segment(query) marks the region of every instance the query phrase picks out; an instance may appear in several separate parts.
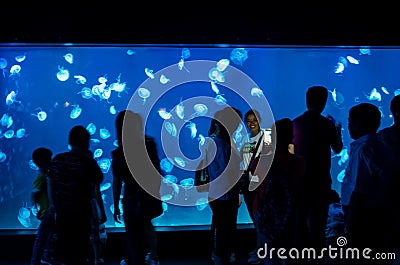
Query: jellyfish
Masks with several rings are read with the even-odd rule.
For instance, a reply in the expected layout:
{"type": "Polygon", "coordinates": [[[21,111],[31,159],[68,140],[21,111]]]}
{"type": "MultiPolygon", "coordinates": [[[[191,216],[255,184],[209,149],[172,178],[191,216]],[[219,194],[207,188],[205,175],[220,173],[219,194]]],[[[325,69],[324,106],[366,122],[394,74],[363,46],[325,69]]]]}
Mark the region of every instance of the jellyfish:
{"type": "Polygon", "coordinates": [[[10,73],[9,77],[15,77],[20,75],[21,67],[20,65],[13,65],[10,69],[10,73]]]}
{"type": "Polygon", "coordinates": [[[5,153],[4,152],[0,150],[0,163],[1,163],[5,161],[7,157],[5,153]]]}
{"type": "Polygon", "coordinates": [[[166,194],[161,196],[161,200],[164,202],[164,201],[168,201],[172,199],[173,197],[173,195],[171,194],[166,194]]]}
{"type": "Polygon", "coordinates": [[[98,78],[98,82],[102,84],[105,84],[108,80],[105,74],[104,76],[102,76],[98,78]]]}
{"type": "Polygon", "coordinates": [[[34,163],[32,159],[28,162],[30,168],[36,171],[37,170],[39,170],[38,166],[34,163]]]}
{"type": "Polygon", "coordinates": [[[79,94],[81,94],[82,98],[86,99],[90,99],[91,98],[95,100],[97,99],[93,98],[93,94],[91,89],[87,87],[83,87],[80,92],[76,93],[79,94]]]}
{"type": "Polygon", "coordinates": [[[219,68],[214,67],[210,69],[208,74],[209,78],[213,81],[217,80],[217,77],[222,74],[218,69],[219,68]]]}
{"type": "Polygon", "coordinates": [[[132,56],[130,55],[135,55],[136,53],[134,50],[128,49],[126,53],[128,54],[126,55],[132,56]]]}
{"type": "Polygon", "coordinates": [[[160,83],[162,84],[166,84],[170,82],[171,81],[168,77],[163,74],[160,76],[160,83]]]}
{"type": "Polygon", "coordinates": [[[230,62],[228,59],[222,59],[218,61],[217,64],[217,69],[221,72],[222,72],[229,66],[230,62]]]}
{"type": "Polygon", "coordinates": [[[80,105],[73,105],[73,108],[70,113],[70,117],[71,119],[75,119],[79,117],[81,115],[82,109],[78,106],[80,105]]]}
{"type": "Polygon", "coordinates": [[[23,62],[26,58],[26,53],[23,53],[25,54],[15,56],[15,60],[20,63],[21,62],[23,62]]]}
{"type": "Polygon", "coordinates": [[[74,54],[68,53],[63,56],[66,61],[71,64],[73,64],[73,58],[74,60],[73,55],[74,54]]]}
{"type": "Polygon", "coordinates": [[[230,58],[231,60],[234,64],[242,66],[244,62],[248,59],[248,52],[246,49],[242,48],[236,48],[231,51],[230,58]]]}
{"type": "Polygon", "coordinates": [[[345,169],[342,170],[338,173],[337,178],[336,176],[338,182],[341,183],[342,183],[345,176],[345,169]]]}
{"type": "Polygon", "coordinates": [[[4,58],[0,58],[0,69],[2,69],[3,73],[3,77],[5,77],[6,68],[8,63],[6,59],[4,58]]]}
{"type": "Polygon", "coordinates": [[[110,99],[111,94],[111,90],[109,89],[104,89],[102,93],[99,95],[101,100],[104,99],[108,100],[106,101],[108,102],[109,97],[110,99]]]}
{"type": "Polygon", "coordinates": [[[181,185],[183,189],[187,190],[193,188],[194,184],[194,179],[192,178],[185,178],[187,179],[183,179],[180,181],[180,185],[181,185]]]}
{"type": "Polygon", "coordinates": [[[197,199],[195,203],[195,205],[198,211],[202,211],[203,210],[207,207],[208,203],[208,198],[203,197],[198,199],[197,199]]]}
{"type": "Polygon", "coordinates": [[[103,158],[97,161],[97,162],[101,170],[104,174],[108,173],[109,170],[111,165],[111,160],[107,158],[103,158]]]}
{"type": "Polygon", "coordinates": [[[126,87],[126,83],[125,82],[123,83],[115,82],[117,83],[112,83],[109,87],[109,89],[114,91],[118,93],[118,97],[121,97],[120,93],[121,94],[122,92],[129,93],[126,90],[130,88],[126,87]]]}
{"type": "Polygon", "coordinates": [[[182,168],[186,166],[186,162],[180,157],[174,157],[174,161],[181,167],[182,167],[182,168]]]}
{"type": "Polygon", "coordinates": [[[85,84],[87,80],[86,79],[84,76],[78,75],[74,75],[74,78],[78,79],[76,81],[77,84],[85,84]]]}
{"type": "Polygon", "coordinates": [[[346,56],[346,58],[350,63],[358,65],[359,64],[359,60],[351,56],[346,56]]]}
{"type": "Polygon", "coordinates": [[[178,69],[180,70],[184,69],[189,73],[191,72],[186,68],[184,59],[182,57],[178,63],[178,69]]]}
{"type": "Polygon", "coordinates": [[[113,146],[118,147],[119,147],[118,142],[118,140],[114,140],[113,142],[113,146]]]}
{"type": "Polygon", "coordinates": [[[177,135],[177,131],[176,127],[174,123],[166,122],[165,122],[164,126],[168,133],[169,133],[174,137],[178,136],[177,135]]]}
{"type": "Polygon", "coordinates": [[[40,108],[37,108],[35,109],[40,111],[36,114],[32,113],[31,115],[35,116],[37,117],[39,121],[43,121],[46,120],[47,116],[47,113],[44,111],[39,107],[40,108]]]}
{"type": "Polygon", "coordinates": [[[165,120],[167,120],[171,118],[172,116],[173,115],[169,112],[167,112],[165,108],[160,108],[162,109],[159,109],[158,113],[162,119],[163,118],[165,120]]]}
{"type": "Polygon", "coordinates": [[[97,129],[95,124],[93,123],[89,123],[86,128],[90,134],[91,135],[92,135],[96,132],[96,128],[97,129]]]}
{"type": "Polygon", "coordinates": [[[171,163],[170,159],[166,158],[164,158],[160,161],[160,165],[161,169],[167,173],[171,173],[172,170],[174,166],[173,163],[171,163]]]}
{"type": "Polygon", "coordinates": [[[107,183],[103,183],[100,187],[100,191],[102,192],[109,189],[112,185],[110,182],[105,182],[107,183]]]}
{"type": "Polygon", "coordinates": [[[386,94],[387,95],[389,95],[390,94],[386,87],[382,86],[381,87],[382,92],[386,94]]]}
{"type": "Polygon", "coordinates": [[[381,100],[381,95],[379,91],[375,88],[373,88],[370,93],[371,94],[366,95],[367,99],[371,101],[381,101],[382,99],[381,100]]]}
{"type": "Polygon", "coordinates": [[[345,66],[342,62],[338,62],[334,68],[334,73],[337,74],[342,74],[345,68],[345,66]]]}
{"type": "Polygon", "coordinates": [[[102,156],[103,152],[103,150],[99,148],[95,150],[93,154],[94,159],[95,158],[100,158],[98,157],[102,156]]]}
{"type": "Polygon", "coordinates": [[[394,92],[394,96],[400,95],[400,89],[396,89],[394,92]]]}
{"type": "Polygon", "coordinates": [[[16,138],[21,138],[25,136],[26,134],[26,130],[23,128],[21,128],[17,130],[16,134],[16,138]]]}
{"type": "Polygon", "coordinates": [[[186,48],[183,48],[181,52],[181,58],[184,60],[188,59],[191,55],[190,50],[186,48]]]}
{"type": "Polygon", "coordinates": [[[69,72],[68,70],[63,68],[62,66],[58,66],[59,71],[58,71],[56,75],[57,75],[58,80],[63,81],[65,81],[69,79],[69,72]]]}
{"type": "Polygon", "coordinates": [[[179,118],[182,119],[184,118],[184,106],[182,102],[182,97],[180,101],[180,102],[176,107],[175,111],[179,118]]]}
{"type": "Polygon", "coordinates": [[[215,98],[215,102],[219,105],[223,105],[226,104],[227,100],[221,95],[217,95],[215,98]]]}
{"type": "Polygon", "coordinates": [[[198,139],[200,145],[203,146],[205,142],[205,137],[201,134],[199,134],[197,139],[198,139]]]}
{"type": "Polygon", "coordinates": [[[12,126],[13,122],[12,116],[6,115],[8,114],[3,114],[3,115],[0,121],[1,125],[6,127],[8,128],[12,126]]]}
{"type": "Polygon", "coordinates": [[[369,48],[367,47],[363,47],[359,49],[360,55],[371,55],[371,52],[369,48]]]}
{"type": "Polygon", "coordinates": [[[208,107],[204,104],[200,103],[193,105],[193,108],[195,112],[195,114],[200,115],[200,116],[205,115],[208,111],[208,107]]]}
{"type": "Polygon", "coordinates": [[[143,105],[146,101],[148,97],[149,98],[151,93],[150,92],[148,89],[142,87],[138,89],[138,93],[139,97],[143,99],[143,105]]]}
{"type": "Polygon", "coordinates": [[[250,92],[252,96],[260,98],[261,96],[262,98],[263,92],[260,88],[256,87],[255,87],[253,88],[252,88],[250,92]]]}
{"type": "Polygon", "coordinates": [[[213,82],[209,82],[211,83],[211,87],[212,89],[217,95],[220,94],[219,88],[218,87],[214,81],[211,81],[213,82]]]}
{"type": "Polygon", "coordinates": [[[7,106],[11,106],[14,103],[21,103],[21,101],[16,100],[16,95],[17,97],[18,92],[16,92],[13,90],[7,95],[6,100],[6,104],[7,106]]]}
{"type": "Polygon", "coordinates": [[[117,111],[114,105],[110,106],[109,110],[110,114],[114,115],[118,112],[117,111]]]}
{"type": "Polygon", "coordinates": [[[175,183],[176,185],[177,181],[177,177],[173,175],[170,174],[166,174],[168,175],[163,176],[163,183],[166,183],[168,185],[174,184],[175,183]]]}
{"type": "Polygon", "coordinates": [[[191,131],[191,138],[194,139],[196,137],[197,133],[197,131],[196,124],[190,121],[189,120],[189,125],[188,123],[185,127],[190,129],[191,131]]]}
{"type": "Polygon", "coordinates": [[[150,78],[153,79],[155,78],[155,76],[152,69],[146,68],[144,70],[146,75],[150,78]]]}
{"type": "Polygon", "coordinates": [[[100,136],[102,139],[106,139],[110,137],[111,135],[109,131],[110,130],[105,129],[107,128],[103,128],[101,129],[100,130],[100,136]]]}

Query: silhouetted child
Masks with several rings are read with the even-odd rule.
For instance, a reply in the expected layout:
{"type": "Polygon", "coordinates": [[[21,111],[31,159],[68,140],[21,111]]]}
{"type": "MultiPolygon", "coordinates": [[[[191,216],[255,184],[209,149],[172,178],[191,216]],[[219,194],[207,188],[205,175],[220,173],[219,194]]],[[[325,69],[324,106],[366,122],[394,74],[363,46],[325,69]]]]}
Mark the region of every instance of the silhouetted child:
{"type": "Polygon", "coordinates": [[[340,200],[339,194],[333,189],[330,191],[329,202],[329,206],[327,223],[326,232],[327,241],[327,245],[332,245],[334,248],[336,245],[336,239],[340,236],[344,236],[345,231],[344,220],[344,214],[340,200]]]}
{"type": "Polygon", "coordinates": [[[51,255],[51,242],[53,234],[54,223],[55,223],[54,215],[49,212],[49,200],[47,188],[46,174],[52,159],[52,151],[43,147],[39,147],[32,152],[32,160],[39,169],[37,174],[33,183],[32,198],[35,207],[37,207],[38,211],[36,216],[40,221],[37,231],[37,233],[33,248],[31,260],[31,265],[40,265],[42,260],[45,261],[49,260],[51,255]]]}

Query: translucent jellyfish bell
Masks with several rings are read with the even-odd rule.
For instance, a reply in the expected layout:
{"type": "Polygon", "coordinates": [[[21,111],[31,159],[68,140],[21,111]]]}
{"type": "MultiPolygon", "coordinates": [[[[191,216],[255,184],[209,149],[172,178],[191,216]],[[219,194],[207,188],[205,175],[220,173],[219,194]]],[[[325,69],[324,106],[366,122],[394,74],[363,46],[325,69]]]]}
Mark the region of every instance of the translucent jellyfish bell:
{"type": "Polygon", "coordinates": [[[173,175],[169,174],[168,174],[164,176],[163,177],[163,182],[169,185],[174,184],[178,183],[177,182],[177,177],[173,175]]]}
{"type": "Polygon", "coordinates": [[[103,152],[103,150],[99,148],[95,150],[93,154],[94,158],[98,158],[102,156],[103,152]]]}
{"type": "Polygon", "coordinates": [[[180,181],[180,185],[181,185],[183,189],[187,190],[193,188],[194,184],[194,179],[192,178],[187,178],[185,179],[184,179],[180,181]]]}
{"type": "Polygon", "coordinates": [[[103,158],[99,160],[97,161],[99,162],[97,162],[101,170],[104,174],[108,173],[109,170],[111,165],[111,160],[107,158],[103,158]]]}
{"type": "Polygon", "coordinates": [[[201,116],[206,114],[208,111],[208,107],[204,104],[200,103],[193,105],[193,108],[196,114],[201,116]]]}
{"type": "Polygon", "coordinates": [[[164,158],[160,161],[160,165],[161,169],[167,173],[171,173],[172,170],[174,166],[173,163],[171,163],[170,159],[166,158],[164,158]]]}
{"type": "Polygon", "coordinates": [[[70,113],[70,117],[71,119],[75,119],[79,117],[81,115],[82,109],[78,106],[80,105],[73,105],[73,108],[70,113]]]}
{"type": "Polygon", "coordinates": [[[93,123],[89,123],[86,128],[90,134],[91,135],[92,135],[96,132],[96,128],[97,129],[95,124],[93,123]]]}
{"type": "Polygon", "coordinates": [[[110,137],[111,135],[108,129],[104,128],[103,128],[101,129],[100,130],[100,136],[102,139],[106,139],[110,137]]]}
{"type": "Polygon", "coordinates": [[[82,88],[80,92],[77,93],[80,94],[81,94],[82,98],[87,99],[93,98],[94,100],[92,90],[90,88],[86,87],[85,87],[83,88],[82,88]]]}
{"type": "Polygon", "coordinates": [[[203,197],[198,199],[197,199],[195,204],[198,211],[201,211],[205,209],[208,205],[208,198],[203,197]]]}
{"type": "Polygon", "coordinates": [[[60,81],[65,81],[69,79],[69,75],[70,75],[68,70],[63,68],[62,66],[58,66],[59,71],[58,71],[56,75],[57,75],[57,79],[60,81]]]}
{"type": "Polygon", "coordinates": [[[257,87],[253,87],[255,88],[252,88],[250,92],[252,96],[256,97],[260,97],[259,98],[263,95],[263,91],[259,88],[257,87]]]}
{"type": "Polygon", "coordinates": [[[20,75],[21,67],[20,65],[13,65],[10,69],[10,75],[9,75],[10,77],[15,76],[16,76],[20,75]]]}
{"type": "Polygon", "coordinates": [[[0,58],[0,69],[2,69],[3,73],[3,77],[5,77],[6,68],[8,63],[6,59],[4,58],[0,58]]]}
{"type": "Polygon", "coordinates": [[[186,48],[183,48],[181,54],[181,58],[184,60],[188,59],[191,55],[190,50],[186,48]]]}
{"type": "Polygon", "coordinates": [[[5,161],[7,157],[5,153],[1,151],[0,152],[0,163],[1,163],[5,161]]]}
{"type": "Polygon", "coordinates": [[[225,71],[228,66],[229,66],[230,62],[228,59],[222,59],[218,61],[217,64],[217,69],[222,72],[223,71],[225,71]]]}
{"type": "Polygon", "coordinates": [[[32,159],[28,162],[30,168],[34,170],[39,170],[38,166],[34,163],[32,159]]]}
{"type": "Polygon", "coordinates": [[[23,128],[21,128],[17,130],[16,134],[16,138],[21,138],[25,136],[26,130],[23,128]]]}
{"type": "Polygon", "coordinates": [[[150,78],[153,79],[155,78],[155,76],[152,69],[146,68],[144,70],[146,75],[150,78]]]}
{"type": "Polygon", "coordinates": [[[71,64],[73,64],[74,60],[73,54],[69,53],[68,53],[63,56],[66,61],[71,64]]]}
{"type": "Polygon", "coordinates": [[[9,139],[13,137],[15,133],[14,130],[10,129],[11,130],[7,130],[4,134],[4,137],[7,139],[9,139]]]}
{"type": "Polygon", "coordinates": [[[37,117],[39,121],[42,121],[46,120],[47,117],[47,113],[40,108],[38,108],[36,109],[40,111],[39,112],[35,114],[33,112],[32,115],[37,117]]]}
{"type": "Polygon", "coordinates": [[[23,62],[26,58],[26,54],[23,54],[15,56],[15,58],[14,59],[18,62],[23,62]]]}
{"type": "Polygon", "coordinates": [[[236,48],[231,51],[230,58],[231,60],[234,64],[242,66],[244,62],[248,59],[248,53],[246,49],[242,48],[236,48]]]}
{"type": "Polygon", "coordinates": [[[8,128],[12,126],[13,122],[12,116],[6,115],[8,114],[3,114],[3,115],[0,121],[1,125],[6,127],[8,128]]]}
{"type": "Polygon", "coordinates": [[[143,99],[143,104],[145,103],[147,98],[149,98],[151,94],[149,90],[145,88],[141,87],[142,88],[139,88],[137,92],[138,92],[138,96],[143,99]]]}

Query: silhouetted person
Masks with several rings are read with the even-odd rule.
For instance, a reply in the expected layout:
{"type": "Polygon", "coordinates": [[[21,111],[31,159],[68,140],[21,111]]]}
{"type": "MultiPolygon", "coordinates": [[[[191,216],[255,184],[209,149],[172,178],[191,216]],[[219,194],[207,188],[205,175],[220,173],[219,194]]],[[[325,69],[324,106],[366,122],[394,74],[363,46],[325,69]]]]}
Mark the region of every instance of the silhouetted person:
{"type": "Polygon", "coordinates": [[[92,210],[92,202],[93,184],[100,184],[103,180],[103,174],[100,168],[89,149],[90,139],[90,135],[85,127],[79,125],[73,127],[69,133],[69,145],[72,147],[70,151],[57,154],[52,161],[48,174],[50,201],[54,208],[56,216],[56,223],[55,228],[57,235],[57,240],[55,246],[55,259],[58,261],[68,265],[82,265],[87,263],[87,258],[89,254],[89,243],[91,230],[92,210]]]}
{"type": "Polygon", "coordinates": [[[123,261],[130,265],[144,265],[148,241],[153,243],[153,252],[151,258],[154,264],[158,263],[157,253],[154,253],[155,249],[156,236],[152,222],[152,219],[162,214],[163,209],[159,194],[161,182],[161,175],[160,162],[157,151],[156,143],[152,137],[145,135],[143,125],[143,121],[140,115],[129,110],[124,110],[118,114],[115,122],[118,144],[118,148],[112,151],[113,194],[114,204],[114,221],[120,223],[121,221],[121,213],[119,206],[122,185],[124,190],[122,199],[123,217],[126,233],[126,250],[127,260],[123,261]]]}
{"type": "Polygon", "coordinates": [[[306,102],[307,110],[302,114],[293,120],[294,132],[294,153],[303,157],[305,161],[305,172],[304,177],[300,184],[301,193],[300,196],[301,203],[299,216],[298,218],[300,246],[320,248],[325,246],[326,240],[325,231],[327,219],[329,194],[332,181],[330,172],[331,168],[331,151],[338,153],[342,150],[343,144],[341,134],[341,124],[336,124],[326,117],[321,115],[326,105],[328,94],[327,88],[322,86],[311,86],[306,93],[306,102]]]}
{"type": "MultiPolygon", "coordinates": [[[[385,224],[388,236],[387,237],[389,248],[397,252],[398,261],[400,257],[400,217],[400,201],[398,189],[400,186],[400,172],[393,171],[392,178],[388,182],[388,190],[385,192],[391,195],[388,198],[388,206],[390,206],[390,214],[389,220],[392,220],[391,224],[385,224]]],[[[392,158],[391,161],[395,166],[395,170],[400,167],[396,167],[400,161],[400,95],[397,95],[392,98],[390,105],[390,109],[394,121],[392,125],[383,129],[378,132],[378,139],[385,147],[385,158],[392,158]]]]}
{"type": "MultiPolygon", "coordinates": [[[[387,232],[392,233],[386,229],[391,229],[390,210],[390,200],[392,188],[387,186],[393,178],[398,179],[399,174],[392,175],[398,166],[392,156],[389,149],[379,141],[376,133],[380,125],[381,119],[381,115],[378,107],[370,103],[361,103],[352,107],[349,111],[348,124],[348,128],[351,138],[355,140],[350,144],[350,155],[342,185],[341,197],[345,215],[345,222],[349,246],[360,248],[369,248],[373,250],[372,255],[377,251],[382,251],[388,248],[387,232]]],[[[373,263],[375,261],[361,258],[359,264],[373,263]]],[[[382,259],[378,264],[386,264],[382,259]]]]}
{"type": "Polygon", "coordinates": [[[233,142],[232,135],[237,128],[241,121],[241,111],[231,107],[227,107],[216,112],[211,122],[209,133],[210,138],[206,142],[207,161],[210,178],[209,195],[209,204],[212,211],[212,222],[215,233],[215,248],[214,265],[225,265],[229,263],[232,251],[234,250],[234,244],[236,236],[236,230],[238,209],[240,205],[240,200],[239,187],[237,183],[240,176],[240,154],[233,142]],[[215,145],[211,144],[213,141],[215,145]]]}
{"type": "Polygon", "coordinates": [[[46,261],[52,260],[52,241],[54,225],[55,222],[53,214],[49,213],[48,209],[50,204],[47,189],[47,172],[49,168],[53,154],[50,149],[43,147],[38,147],[32,153],[32,160],[38,168],[38,173],[36,174],[32,189],[32,199],[34,206],[39,209],[36,216],[40,220],[33,248],[31,260],[31,265],[41,265],[41,260],[46,261]]]}
{"type": "Polygon", "coordinates": [[[304,174],[304,160],[299,156],[289,152],[289,146],[293,141],[293,126],[292,121],[288,118],[284,118],[275,122],[272,128],[272,145],[275,146],[274,155],[261,155],[258,165],[254,172],[259,175],[267,173],[257,191],[253,207],[256,224],[257,235],[261,244],[260,248],[264,248],[264,250],[259,250],[257,254],[264,258],[264,264],[284,264],[282,260],[274,253],[271,260],[269,251],[273,248],[277,249],[282,248],[289,249],[294,246],[295,238],[295,224],[297,201],[297,190],[298,182],[304,174]],[[265,247],[267,247],[268,252],[265,252],[265,247]],[[270,159],[274,159],[271,164],[270,159]]]}

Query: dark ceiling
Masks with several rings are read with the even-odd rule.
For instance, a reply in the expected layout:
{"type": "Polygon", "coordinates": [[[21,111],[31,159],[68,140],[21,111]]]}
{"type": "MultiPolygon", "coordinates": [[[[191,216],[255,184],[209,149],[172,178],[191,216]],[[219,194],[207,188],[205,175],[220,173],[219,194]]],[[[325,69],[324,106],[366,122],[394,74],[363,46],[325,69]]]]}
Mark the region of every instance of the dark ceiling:
{"type": "Polygon", "coordinates": [[[83,0],[79,6],[69,2],[58,2],[52,6],[47,4],[41,8],[33,1],[30,6],[7,8],[2,8],[1,13],[0,42],[73,43],[158,43],[165,44],[172,43],[187,44],[238,44],[317,45],[400,45],[399,18],[394,13],[396,9],[389,6],[365,6],[365,3],[352,7],[339,2],[321,2],[319,6],[311,3],[298,2],[294,3],[282,1],[274,4],[248,1],[236,3],[223,4],[219,2],[186,2],[177,8],[170,7],[167,2],[141,2],[141,6],[111,1],[101,4],[97,2],[82,7],[83,0]]]}

